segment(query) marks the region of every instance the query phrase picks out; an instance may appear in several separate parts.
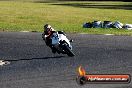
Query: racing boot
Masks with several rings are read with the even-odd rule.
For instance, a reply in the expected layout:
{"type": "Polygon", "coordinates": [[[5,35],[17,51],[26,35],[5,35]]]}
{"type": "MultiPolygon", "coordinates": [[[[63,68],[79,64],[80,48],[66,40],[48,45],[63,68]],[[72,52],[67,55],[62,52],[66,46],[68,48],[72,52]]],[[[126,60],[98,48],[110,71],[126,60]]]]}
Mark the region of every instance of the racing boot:
{"type": "Polygon", "coordinates": [[[52,46],[53,47],[50,47],[52,51],[52,53],[56,54],[54,53],[56,53],[56,48],[52,46]]]}

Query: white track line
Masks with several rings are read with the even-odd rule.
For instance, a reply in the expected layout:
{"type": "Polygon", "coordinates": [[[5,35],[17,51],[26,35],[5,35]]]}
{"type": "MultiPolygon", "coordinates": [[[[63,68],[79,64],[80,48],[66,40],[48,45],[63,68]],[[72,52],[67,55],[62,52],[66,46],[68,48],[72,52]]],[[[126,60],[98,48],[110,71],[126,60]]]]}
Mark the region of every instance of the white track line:
{"type": "Polygon", "coordinates": [[[103,34],[106,35],[115,35],[113,34],[103,34]]]}
{"type": "Polygon", "coordinates": [[[19,31],[22,32],[30,32],[28,31],[19,31]]]}

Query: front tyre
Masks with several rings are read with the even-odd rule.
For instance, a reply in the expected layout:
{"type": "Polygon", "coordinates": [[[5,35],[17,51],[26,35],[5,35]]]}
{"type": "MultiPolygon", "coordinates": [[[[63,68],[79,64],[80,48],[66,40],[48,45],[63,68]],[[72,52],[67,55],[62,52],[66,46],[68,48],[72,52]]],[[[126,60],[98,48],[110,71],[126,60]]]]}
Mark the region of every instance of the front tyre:
{"type": "Polygon", "coordinates": [[[72,57],[75,56],[75,55],[70,48],[66,45],[64,45],[63,49],[64,49],[68,56],[72,57]]]}

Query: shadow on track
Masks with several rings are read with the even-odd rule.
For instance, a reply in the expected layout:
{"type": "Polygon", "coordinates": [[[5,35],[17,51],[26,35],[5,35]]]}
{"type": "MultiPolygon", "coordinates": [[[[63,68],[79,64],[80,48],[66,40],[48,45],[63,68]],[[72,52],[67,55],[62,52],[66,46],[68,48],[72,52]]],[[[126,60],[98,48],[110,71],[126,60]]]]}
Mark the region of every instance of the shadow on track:
{"type": "Polygon", "coordinates": [[[119,9],[132,10],[132,4],[131,3],[129,4],[125,4],[121,5],[115,4],[116,5],[112,4],[109,4],[105,3],[107,4],[99,3],[92,3],[88,2],[90,3],[56,3],[51,5],[56,5],[69,6],[81,8],[92,8],[105,9],[119,9]]]}
{"type": "Polygon", "coordinates": [[[3,61],[10,61],[11,62],[16,61],[29,60],[33,60],[42,59],[40,60],[48,59],[59,58],[66,57],[64,56],[55,56],[51,57],[46,57],[38,58],[26,59],[22,59],[10,60],[7,59],[3,61]]]}

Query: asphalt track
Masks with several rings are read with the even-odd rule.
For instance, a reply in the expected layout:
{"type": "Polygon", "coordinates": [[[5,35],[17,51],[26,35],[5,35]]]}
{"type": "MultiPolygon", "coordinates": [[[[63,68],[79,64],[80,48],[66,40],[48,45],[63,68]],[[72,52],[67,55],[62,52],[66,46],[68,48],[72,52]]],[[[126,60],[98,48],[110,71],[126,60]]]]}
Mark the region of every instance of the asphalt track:
{"type": "Polygon", "coordinates": [[[73,57],[68,57],[67,55],[57,54],[52,54],[51,51],[45,44],[41,37],[41,33],[31,33],[11,32],[0,32],[0,60],[10,61],[10,64],[6,65],[0,66],[0,88],[132,88],[132,83],[126,84],[87,84],[83,86],[81,86],[76,83],[77,69],[80,65],[85,69],[88,74],[128,74],[132,75],[132,36],[127,36],[99,35],[77,34],[67,34],[68,38],[74,40],[73,44],[73,50],[77,56],[73,57]]]}

